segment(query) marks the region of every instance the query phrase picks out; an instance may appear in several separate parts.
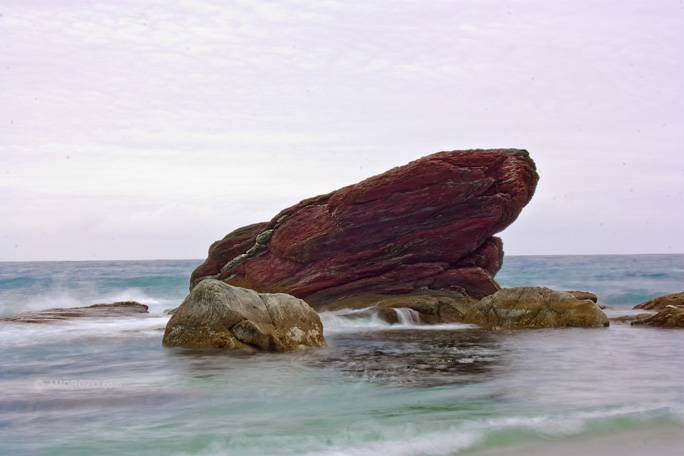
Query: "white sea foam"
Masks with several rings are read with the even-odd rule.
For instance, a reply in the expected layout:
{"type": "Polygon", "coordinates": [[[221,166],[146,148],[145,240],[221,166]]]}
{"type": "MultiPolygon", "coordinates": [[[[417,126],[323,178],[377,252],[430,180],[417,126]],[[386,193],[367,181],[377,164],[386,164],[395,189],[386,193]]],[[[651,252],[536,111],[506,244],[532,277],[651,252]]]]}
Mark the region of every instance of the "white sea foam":
{"type": "Polygon", "coordinates": [[[76,318],[69,320],[38,324],[26,323],[4,323],[0,332],[0,348],[23,347],[32,345],[87,341],[89,339],[97,339],[123,337],[127,338],[136,337],[160,337],[170,317],[166,315],[143,315],[127,317],[112,317],[99,319],[84,317],[76,318]]]}
{"type": "Polygon", "coordinates": [[[406,326],[417,325],[421,324],[420,315],[417,311],[409,308],[395,308],[399,324],[406,326]]]}
{"type": "Polygon", "coordinates": [[[565,415],[516,416],[496,419],[471,421],[459,427],[453,427],[447,430],[399,439],[390,439],[380,442],[374,442],[350,448],[342,445],[323,450],[305,453],[310,456],[359,456],[383,454],[404,456],[457,454],[482,442],[488,438],[506,431],[516,430],[522,432],[527,431],[548,438],[555,438],[577,436],[585,432],[592,422],[603,421],[617,418],[634,417],[646,421],[651,413],[662,412],[663,409],[638,407],[620,407],[615,409],[578,412],[565,415]]]}
{"type": "MultiPolygon", "coordinates": [[[[318,444],[314,441],[308,442],[313,447],[320,446],[316,450],[300,452],[287,452],[275,451],[271,454],[296,454],[306,456],[374,456],[381,455],[404,456],[433,456],[454,454],[471,447],[480,441],[484,434],[477,432],[466,432],[456,429],[452,429],[446,432],[437,432],[402,438],[395,435],[387,435],[384,440],[350,446],[342,439],[332,439],[340,441],[325,445],[318,444]]],[[[233,447],[217,442],[213,442],[198,452],[188,453],[184,452],[172,453],[176,456],[224,456],[236,454],[233,447]]]]}
{"type": "MultiPolygon", "coordinates": [[[[607,410],[583,411],[566,414],[526,416],[513,416],[502,418],[471,420],[442,430],[424,432],[412,425],[406,425],[399,428],[388,427],[352,435],[345,432],[309,438],[298,443],[310,449],[301,451],[297,450],[297,445],[290,444],[289,449],[277,446],[278,437],[266,438],[262,443],[262,452],[277,455],[301,454],[307,456],[370,456],[381,455],[404,456],[454,455],[480,448],[490,448],[491,454],[518,442],[553,442],[572,437],[575,442],[589,441],[596,432],[588,432],[593,424],[633,417],[647,425],[649,415],[660,410],[634,407],[622,407],[607,410]],[[362,435],[372,440],[363,443],[362,435]],[[358,442],[350,446],[348,438],[358,442]]],[[[175,456],[224,456],[239,453],[235,446],[214,441],[202,450],[193,453],[179,452],[175,456]]],[[[637,422],[625,428],[627,433],[642,432],[637,422]]],[[[666,427],[671,430],[672,424],[659,424],[666,427]]],[[[234,443],[238,448],[242,442],[238,439],[234,443]]],[[[244,454],[254,454],[248,451],[244,454]]]]}
{"type": "Polygon", "coordinates": [[[375,442],[350,448],[342,445],[338,448],[333,448],[305,453],[308,456],[369,456],[384,455],[405,456],[432,455],[436,456],[441,455],[453,454],[470,447],[482,440],[483,434],[478,432],[466,432],[457,429],[453,429],[446,432],[433,433],[401,439],[395,439],[382,442],[375,442]]]}
{"type": "Polygon", "coordinates": [[[89,306],[93,304],[108,303],[112,303],[124,301],[134,301],[148,305],[151,309],[163,305],[159,300],[146,294],[144,291],[138,288],[128,288],[107,293],[104,293],[95,289],[81,289],[77,290],[64,288],[55,288],[48,291],[38,293],[32,296],[27,297],[18,302],[14,302],[4,305],[4,310],[8,313],[27,310],[31,311],[42,310],[53,308],[68,308],[89,306]]]}
{"type": "Polygon", "coordinates": [[[457,330],[475,328],[473,325],[456,323],[428,325],[420,323],[419,317],[415,315],[417,312],[407,309],[397,309],[398,316],[401,315],[399,323],[391,324],[379,318],[376,313],[371,313],[370,316],[361,316],[371,308],[364,308],[351,310],[347,309],[335,311],[324,311],[319,314],[326,334],[380,330],[404,330],[408,329],[419,330],[457,330]],[[413,313],[406,315],[405,310],[413,311],[413,313]]]}

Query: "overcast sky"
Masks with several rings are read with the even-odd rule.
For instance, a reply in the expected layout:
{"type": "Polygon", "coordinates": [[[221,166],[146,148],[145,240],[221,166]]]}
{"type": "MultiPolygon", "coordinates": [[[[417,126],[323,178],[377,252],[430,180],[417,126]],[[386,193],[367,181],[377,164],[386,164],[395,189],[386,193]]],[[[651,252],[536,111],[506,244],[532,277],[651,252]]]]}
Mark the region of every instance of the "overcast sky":
{"type": "Polygon", "coordinates": [[[305,198],[330,191],[434,152],[454,149],[511,147],[528,149],[542,177],[535,195],[516,222],[502,234],[506,254],[683,253],[684,247],[684,6],[681,0],[526,0],[334,1],[0,0],[0,260],[51,260],[205,258],[209,245],[237,227],[271,218],[282,209],[305,198]]]}

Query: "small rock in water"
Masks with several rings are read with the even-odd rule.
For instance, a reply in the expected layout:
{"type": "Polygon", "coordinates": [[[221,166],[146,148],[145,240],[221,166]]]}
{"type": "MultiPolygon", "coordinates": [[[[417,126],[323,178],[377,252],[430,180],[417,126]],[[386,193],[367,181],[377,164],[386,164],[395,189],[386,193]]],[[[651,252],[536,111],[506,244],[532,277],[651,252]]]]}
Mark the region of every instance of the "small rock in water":
{"type": "Polygon", "coordinates": [[[598,305],[600,309],[605,310],[614,310],[613,306],[603,304],[599,304],[597,295],[593,293],[585,291],[567,291],[572,295],[579,300],[590,300],[598,305]]]}
{"type": "Polygon", "coordinates": [[[568,294],[569,293],[579,300],[583,300],[587,299],[592,301],[596,304],[598,302],[598,298],[596,294],[590,292],[584,291],[568,291],[568,294]]]}
{"type": "Polygon", "coordinates": [[[38,323],[46,323],[75,318],[102,318],[132,316],[139,316],[148,314],[148,306],[134,301],[126,301],[109,304],[96,304],[85,307],[63,308],[56,308],[37,311],[28,311],[16,313],[0,318],[1,322],[38,323]]]}
{"type": "Polygon", "coordinates": [[[640,324],[637,323],[654,315],[651,313],[640,313],[635,315],[624,315],[615,317],[611,317],[608,319],[612,322],[624,324],[640,324]]]}

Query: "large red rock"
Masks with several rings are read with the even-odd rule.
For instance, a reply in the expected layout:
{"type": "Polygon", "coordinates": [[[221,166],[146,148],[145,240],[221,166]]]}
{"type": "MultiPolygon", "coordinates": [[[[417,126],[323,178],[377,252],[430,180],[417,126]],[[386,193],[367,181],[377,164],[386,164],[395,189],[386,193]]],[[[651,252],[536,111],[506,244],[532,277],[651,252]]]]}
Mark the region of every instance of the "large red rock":
{"type": "Polygon", "coordinates": [[[442,152],[430,155],[339,190],[305,200],[277,214],[270,222],[252,225],[236,230],[211,246],[207,260],[194,271],[191,278],[191,288],[205,278],[217,278],[235,286],[253,289],[259,292],[284,292],[306,300],[310,305],[319,306],[343,297],[364,294],[402,294],[424,289],[456,291],[477,298],[496,292],[499,288],[493,277],[501,266],[503,257],[502,241],[493,235],[512,223],[532,197],[538,180],[535,165],[525,150],[504,149],[442,152]]]}

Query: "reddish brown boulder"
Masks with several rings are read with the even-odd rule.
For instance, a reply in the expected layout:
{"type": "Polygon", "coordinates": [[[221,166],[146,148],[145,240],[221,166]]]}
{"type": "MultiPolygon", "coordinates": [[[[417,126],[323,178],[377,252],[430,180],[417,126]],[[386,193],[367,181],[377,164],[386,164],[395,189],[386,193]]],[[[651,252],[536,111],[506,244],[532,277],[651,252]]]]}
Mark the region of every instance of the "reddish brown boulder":
{"type": "Polygon", "coordinates": [[[212,245],[207,260],[192,273],[191,288],[205,278],[217,278],[235,286],[250,288],[260,292],[284,292],[306,300],[311,305],[318,306],[343,297],[365,294],[404,294],[423,289],[456,291],[477,298],[492,294],[500,288],[493,278],[501,266],[503,255],[501,239],[492,236],[512,223],[533,195],[538,179],[534,163],[524,149],[454,151],[436,153],[331,193],[308,199],[279,213],[270,222],[241,228],[212,245]]]}

